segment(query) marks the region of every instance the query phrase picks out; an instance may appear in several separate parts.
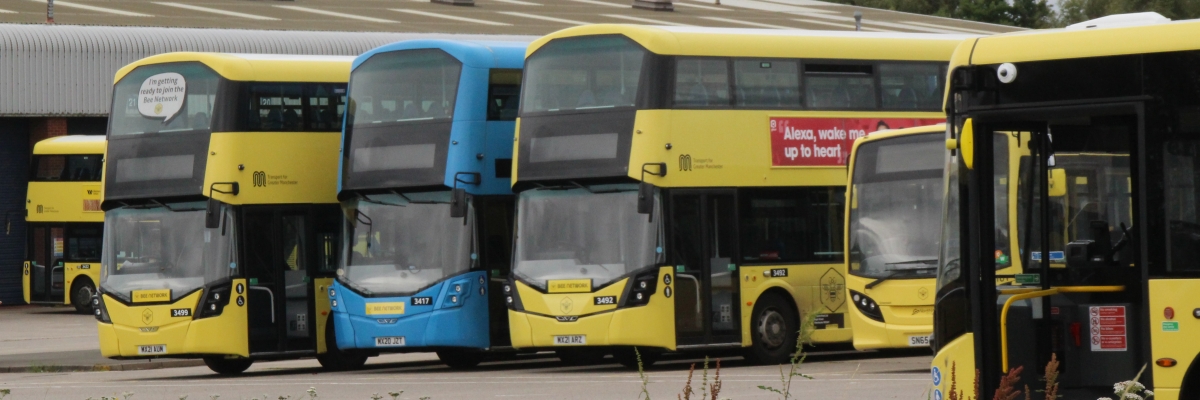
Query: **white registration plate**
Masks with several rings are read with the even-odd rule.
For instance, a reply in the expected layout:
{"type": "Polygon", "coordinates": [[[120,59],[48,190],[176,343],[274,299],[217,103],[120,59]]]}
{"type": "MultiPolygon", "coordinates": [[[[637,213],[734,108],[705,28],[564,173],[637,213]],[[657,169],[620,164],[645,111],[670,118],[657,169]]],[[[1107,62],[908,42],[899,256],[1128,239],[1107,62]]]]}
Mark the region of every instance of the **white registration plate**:
{"type": "Polygon", "coordinates": [[[554,336],[554,345],[586,345],[586,335],[566,335],[564,336],[554,336]]]}
{"type": "Polygon", "coordinates": [[[167,352],[165,345],[138,345],[138,355],[153,355],[166,354],[167,352]]]}
{"type": "Polygon", "coordinates": [[[375,337],[375,345],[378,347],[390,347],[405,346],[405,337],[375,337]]]}
{"type": "Polygon", "coordinates": [[[931,335],[919,335],[917,336],[909,336],[909,347],[926,347],[930,346],[931,335]]]}

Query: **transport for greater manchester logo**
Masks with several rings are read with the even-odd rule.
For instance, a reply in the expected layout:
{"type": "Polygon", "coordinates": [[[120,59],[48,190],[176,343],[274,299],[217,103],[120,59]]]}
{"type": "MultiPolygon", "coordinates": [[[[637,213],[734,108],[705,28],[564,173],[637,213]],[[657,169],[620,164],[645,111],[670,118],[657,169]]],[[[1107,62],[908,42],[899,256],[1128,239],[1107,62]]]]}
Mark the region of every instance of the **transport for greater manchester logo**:
{"type": "Polygon", "coordinates": [[[252,178],[253,179],[252,186],[255,187],[265,187],[267,182],[266,177],[265,171],[254,171],[252,178]]]}

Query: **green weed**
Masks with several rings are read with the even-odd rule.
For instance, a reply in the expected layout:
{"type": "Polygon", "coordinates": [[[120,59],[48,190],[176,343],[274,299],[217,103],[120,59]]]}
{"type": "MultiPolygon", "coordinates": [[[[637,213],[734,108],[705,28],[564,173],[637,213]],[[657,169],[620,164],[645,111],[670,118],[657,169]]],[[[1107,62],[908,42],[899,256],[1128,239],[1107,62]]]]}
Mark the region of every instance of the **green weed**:
{"type": "Polygon", "coordinates": [[[804,350],[804,346],[811,343],[811,337],[813,333],[817,314],[815,313],[809,313],[805,318],[799,330],[795,353],[792,356],[789,363],[789,370],[785,373],[782,365],[780,365],[780,388],[763,385],[758,386],[759,389],[775,393],[781,396],[781,399],[786,400],[790,399],[792,394],[790,390],[794,378],[799,377],[812,380],[813,377],[799,372],[800,368],[808,354],[804,350]]]}

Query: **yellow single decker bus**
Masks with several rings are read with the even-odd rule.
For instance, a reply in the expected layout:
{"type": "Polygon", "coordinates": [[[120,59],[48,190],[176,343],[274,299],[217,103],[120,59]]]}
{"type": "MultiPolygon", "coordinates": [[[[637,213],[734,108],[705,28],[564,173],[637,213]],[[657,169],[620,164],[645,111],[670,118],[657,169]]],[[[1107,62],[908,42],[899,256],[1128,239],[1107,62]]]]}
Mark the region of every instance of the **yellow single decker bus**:
{"type": "Polygon", "coordinates": [[[854,306],[850,310],[854,347],[859,350],[918,347],[928,347],[932,329],[934,277],[939,253],[945,157],[945,124],[876,132],[855,142],[850,157],[846,228],[848,299],[854,306]]]}
{"type": "Polygon", "coordinates": [[[42,140],[34,145],[26,206],[27,240],[27,258],[22,271],[23,294],[25,302],[31,304],[64,304],[74,306],[79,313],[92,314],[92,298],[95,293],[100,274],[101,239],[104,215],[100,207],[102,179],[104,167],[105,137],[97,135],[75,135],[58,137],[42,140]]]}
{"type": "Polygon", "coordinates": [[[340,130],[352,57],[185,53],[169,53],[141,59],[117,71],[110,120],[104,194],[105,226],[102,267],[96,313],[102,354],[109,358],[201,357],[214,372],[232,375],[246,370],[254,360],[317,356],[323,365],[336,365],[340,357],[366,357],[337,351],[330,336],[328,291],[336,270],[341,213],[336,198],[340,130]]]}
{"type": "Polygon", "coordinates": [[[1113,385],[1136,378],[1159,399],[1200,399],[1200,343],[1193,334],[1200,329],[1200,206],[1200,184],[1195,175],[1200,166],[1200,91],[1194,65],[1200,60],[1200,21],[1172,22],[1154,13],[1110,16],[1061,29],[992,36],[964,42],[952,59],[946,112],[951,121],[949,177],[935,308],[932,374],[935,398],[990,398],[1000,385],[1001,376],[1009,373],[1015,386],[1041,388],[1050,362],[1056,361],[1060,399],[1118,398],[1113,385]],[[1013,274],[1002,272],[1014,264],[1022,267],[1013,274]]]}
{"type": "Polygon", "coordinates": [[[645,364],[664,351],[742,349],[753,362],[784,362],[795,348],[801,316],[814,315],[817,343],[851,342],[843,243],[847,157],[854,139],[877,130],[939,123],[945,67],[962,36],[594,25],[562,30],[535,41],[527,51],[513,180],[519,194],[513,276],[506,288],[512,342],[516,348],[553,349],[568,363],[592,362],[610,352],[626,366],[636,365],[635,346],[645,364]]]}

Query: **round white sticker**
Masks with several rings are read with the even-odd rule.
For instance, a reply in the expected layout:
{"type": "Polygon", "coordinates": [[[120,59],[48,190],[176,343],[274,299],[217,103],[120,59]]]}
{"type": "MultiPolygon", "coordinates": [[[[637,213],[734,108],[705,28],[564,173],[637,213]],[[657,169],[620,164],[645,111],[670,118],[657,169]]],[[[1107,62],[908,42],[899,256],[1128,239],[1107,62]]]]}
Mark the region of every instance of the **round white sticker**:
{"type": "Polygon", "coordinates": [[[185,78],[179,73],[159,73],[148,78],[142,83],[139,93],[138,110],[144,116],[154,118],[164,118],[163,123],[167,123],[180,112],[186,97],[186,85],[185,78]]]}

